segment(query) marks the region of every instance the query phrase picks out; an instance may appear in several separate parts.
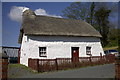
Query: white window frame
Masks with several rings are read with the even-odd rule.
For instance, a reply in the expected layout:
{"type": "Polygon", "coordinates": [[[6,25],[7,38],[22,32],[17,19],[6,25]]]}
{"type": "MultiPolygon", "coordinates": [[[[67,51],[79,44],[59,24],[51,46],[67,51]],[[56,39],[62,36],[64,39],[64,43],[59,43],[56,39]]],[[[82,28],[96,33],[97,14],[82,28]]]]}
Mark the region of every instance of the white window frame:
{"type": "Polygon", "coordinates": [[[86,53],[87,55],[91,55],[91,51],[92,47],[90,46],[86,46],[86,53]]]}
{"type": "Polygon", "coordinates": [[[39,47],[39,56],[42,57],[47,57],[47,48],[45,47],[39,47]]]}

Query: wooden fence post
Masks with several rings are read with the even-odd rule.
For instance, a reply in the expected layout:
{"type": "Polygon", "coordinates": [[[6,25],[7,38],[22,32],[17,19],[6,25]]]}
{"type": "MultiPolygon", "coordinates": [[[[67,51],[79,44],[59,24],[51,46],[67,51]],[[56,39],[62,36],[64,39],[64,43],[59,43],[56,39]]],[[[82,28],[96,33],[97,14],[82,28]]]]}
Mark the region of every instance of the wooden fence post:
{"type": "Polygon", "coordinates": [[[58,70],[58,68],[57,57],[55,60],[56,70],[58,70]]]}
{"type": "Polygon", "coordinates": [[[31,64],[31,58],[28,58],[28,67],[32,67],[31,66],[30,62],[31,64]]]}
{"type": "Polygon", "coordinates": [[[0,69],[0,79],[3,80],[7,80],[8,74],[8,56],[4,53],[0,53],[0,66],[1,64],[0,69]]]}
{"type": "Polygon", "coordinates": [[[89,59],[90,63],[92,62],[91,57],[90,55],[89,59]]]}
{"type": "Polygon", "coordinates": [[[37,70],[39,73],[39,59],[37,59],[37,70]]]}
{"type": "Polygon", "coordinates": [[[92,63],[92,54],[90,54],[89,61],[90,61],[90,65],[94,65],[92,63]]]}
{"type": "Polygon", "coordinates": [[[21,50],[21,46],[18,51],[18,64],[20,64],[20,60],[21,50]]]}
{"type": "Polygon", "coordinates": [[[31,59],[32,63],[31,65],[35,71],[36,70],[38,73],[39,71],[39,59],[31,59]]]}
{"type": "Polygon", "coordinates": [[[116,57],[115,60],[115,78],[116,80],[120,80],[120,56],[118,57],[116,57]]]}
{"type": "Polygon", "coordinates": [[[39,71],[39,59],[35,59],[29,58],[28,61],[28,67],[30,67],[32,69],[37,71],[38,73],[39,71]]]}
{"type": "Polygon", "coordinates": [[[103,62],[102,53],[100,53],[100,63],[103,64],[105,64],[103,62]]]}

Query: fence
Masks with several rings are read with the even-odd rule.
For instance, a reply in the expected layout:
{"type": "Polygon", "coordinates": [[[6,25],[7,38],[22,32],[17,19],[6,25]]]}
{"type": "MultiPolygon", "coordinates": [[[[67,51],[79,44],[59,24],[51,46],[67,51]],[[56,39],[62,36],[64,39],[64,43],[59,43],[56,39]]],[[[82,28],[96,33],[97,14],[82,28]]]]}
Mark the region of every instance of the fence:
{"type": "Polygon", "coordinates": [[[118,57],[116,57],[115,64],[115,74],[116,72],[115,76],[115,80],[120,80],[120,56],[118,57]]]}
{"type": "Polygon", "coordinates": [[[29,58],[28,62],[28,66],[34,70],[35,70],[39,72],[49,71],[58,70],[66,69],[71,68],[75,68],[85,66],[99,65],[102,64],[113,63],[115,60],[115,56],[113,55],[109,55],[105,56],[101,56],[87,57],[81,57],[79,58],[79,62],[72,62],[72,59],[70,58],[63,58],[49,59],[33,59],[29,58]]]}
{"type": "Polygon", "coordinates": [[[0,53],[0,80],[7,80],[8,74],[8,56],[6,54],[2,53],[0,53]]]}

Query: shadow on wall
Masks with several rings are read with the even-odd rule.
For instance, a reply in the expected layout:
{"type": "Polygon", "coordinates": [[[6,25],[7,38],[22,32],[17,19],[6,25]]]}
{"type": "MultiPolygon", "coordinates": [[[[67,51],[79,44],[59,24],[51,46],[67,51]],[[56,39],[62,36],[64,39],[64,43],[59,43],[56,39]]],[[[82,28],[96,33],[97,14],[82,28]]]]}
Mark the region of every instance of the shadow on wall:
{"type": "Polygon", "coordinates": [[[66,36],[28,36],[29,39],[34,40],[46,42],[100,42],[100,39],[95,37],[72,37],[68,36],[70,37],[66,36]]]}

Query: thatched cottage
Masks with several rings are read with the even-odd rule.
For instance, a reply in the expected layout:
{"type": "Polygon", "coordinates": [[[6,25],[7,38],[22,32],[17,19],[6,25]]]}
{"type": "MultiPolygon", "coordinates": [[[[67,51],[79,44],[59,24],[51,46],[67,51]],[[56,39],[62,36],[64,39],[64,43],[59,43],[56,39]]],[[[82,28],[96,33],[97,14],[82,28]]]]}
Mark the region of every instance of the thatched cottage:
{"type": "Polygon", "coordinates": [[[51,17],[45,16],[36,15],[33,11],[29,10],[25,10],[23,14],[23,21],[21,29],[20,28],[19,43],[21,44],[20,57],[20,64],[22,64],[28,66],[28,58],[39,59],[46,59],[65,58],[72,58],[73,61],[78,61],[79,59],[77,58],[81,57],[98,56],[100,56],[100,52],[103,56],[103,51],[100,40],[101,35],[100,35],[98,31],[97,31],[89,24],[81,20],[68,19],[51,17]]]}

